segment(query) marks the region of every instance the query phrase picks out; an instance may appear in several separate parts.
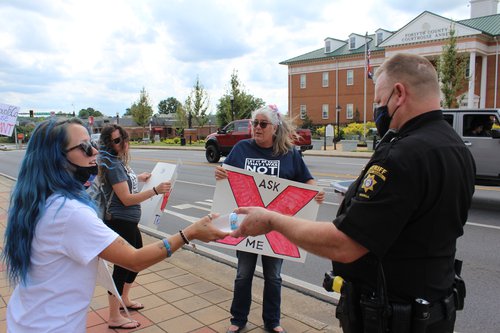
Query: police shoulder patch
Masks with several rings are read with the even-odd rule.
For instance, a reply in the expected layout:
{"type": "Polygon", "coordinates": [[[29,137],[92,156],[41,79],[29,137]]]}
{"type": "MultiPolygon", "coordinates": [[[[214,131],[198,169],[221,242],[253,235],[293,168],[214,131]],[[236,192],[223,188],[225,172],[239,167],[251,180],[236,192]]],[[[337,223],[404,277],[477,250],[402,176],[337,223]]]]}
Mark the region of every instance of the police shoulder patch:
{"type": "Polygon", "coordinates": [[[368,200],[374,197],[383,187],[387,179],[388,179],[389,173],[385,168],[379,165],[373,164],[368,170],[365,174],[363,179],[358,188],[356,198],[361,199],[368,200]]]}

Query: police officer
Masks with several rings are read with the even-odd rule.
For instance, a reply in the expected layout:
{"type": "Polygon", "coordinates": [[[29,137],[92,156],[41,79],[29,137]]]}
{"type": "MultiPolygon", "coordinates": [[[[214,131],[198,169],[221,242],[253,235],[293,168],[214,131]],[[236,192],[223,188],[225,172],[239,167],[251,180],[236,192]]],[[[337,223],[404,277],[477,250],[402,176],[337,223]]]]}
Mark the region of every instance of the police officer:
{"type": "Polygon", "coordinates": [[[462,300],[454,290],[456,239],[462,235],[474,189],[475,164],[470,152],[452,128],[444,121],[440,107],[440,94],[437,74],[432,64],[423,57],[407,54],[398,54],[384,62],[377,72],[375,90],[375,102],[380,105],[375,111],[376,126],[382,139],[362,173],[349,189],[333,223],[309,221],[286,216],[260,208],[238,208],[237,213],[249,214],[233,236],[254,236],[276,230],[307,251],[331,259],[334,273],[345,280],[341,300],[336,313],[345,332],[453,332],[456,310],[462,300]]]}

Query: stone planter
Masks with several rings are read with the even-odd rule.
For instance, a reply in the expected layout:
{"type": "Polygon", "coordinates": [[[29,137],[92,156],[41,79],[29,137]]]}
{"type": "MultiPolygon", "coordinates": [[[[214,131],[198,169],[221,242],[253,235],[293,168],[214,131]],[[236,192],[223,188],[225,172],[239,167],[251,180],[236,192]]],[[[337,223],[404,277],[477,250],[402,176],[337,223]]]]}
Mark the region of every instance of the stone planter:
{"type": "Polygon", "coordinates": [[[348,152],[356,151],[358,142],[358,140],[341,140],[340,142],[342,146],[342,151],[350,151],[348,152]]]}
{"type": "Polygon", "coordinates": [[[324,141],[323,139],[312,139],[311,142],[312,140],[311,144],[313,145],[313,150],[321,150],[323,149],[324,141]]]}

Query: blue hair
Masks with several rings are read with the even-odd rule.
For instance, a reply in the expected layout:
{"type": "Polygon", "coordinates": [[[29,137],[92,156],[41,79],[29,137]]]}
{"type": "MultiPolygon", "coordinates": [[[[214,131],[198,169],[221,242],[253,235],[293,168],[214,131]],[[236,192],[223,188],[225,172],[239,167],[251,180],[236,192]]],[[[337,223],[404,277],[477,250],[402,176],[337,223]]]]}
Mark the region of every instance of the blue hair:
{"type": "Polygon", "coordinates": [[[68,199],[75,199],[95,209],[96,207],[80,182],[74,176],[73,169],[66,157],[66,148],[69,143],[68,125],[73,124],[83,124],[78,118],[62,121],[50,120],[40,123],[35,129],[31,137],[19,171],[18,179],[11,196],[5,235],[5,241],[2,259],[6,264],[9,281],[13,284],[20,283],[25,284],[31,261],[32,242],[38,222],[45,212],[47,199],[51,194],[56,194],[68,199]]]}

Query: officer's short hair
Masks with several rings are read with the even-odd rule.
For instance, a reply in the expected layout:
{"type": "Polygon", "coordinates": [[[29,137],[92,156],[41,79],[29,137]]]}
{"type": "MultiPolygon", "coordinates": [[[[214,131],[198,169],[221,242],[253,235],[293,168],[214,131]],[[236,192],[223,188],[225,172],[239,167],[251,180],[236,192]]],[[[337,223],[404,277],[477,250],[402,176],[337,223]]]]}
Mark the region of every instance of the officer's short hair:
{"type": "Polygon", "coordinates": [[[384,72],[389,80],[394,82],[401,82],[406,84],[413,88],[417,92],[428,94],[429,93],[435,93],[439,94],[439,84],[436,70],[430,61],[421,56],[411,54],[399,53],[386,60],[377,70],[375,79],[384,72]]]}

